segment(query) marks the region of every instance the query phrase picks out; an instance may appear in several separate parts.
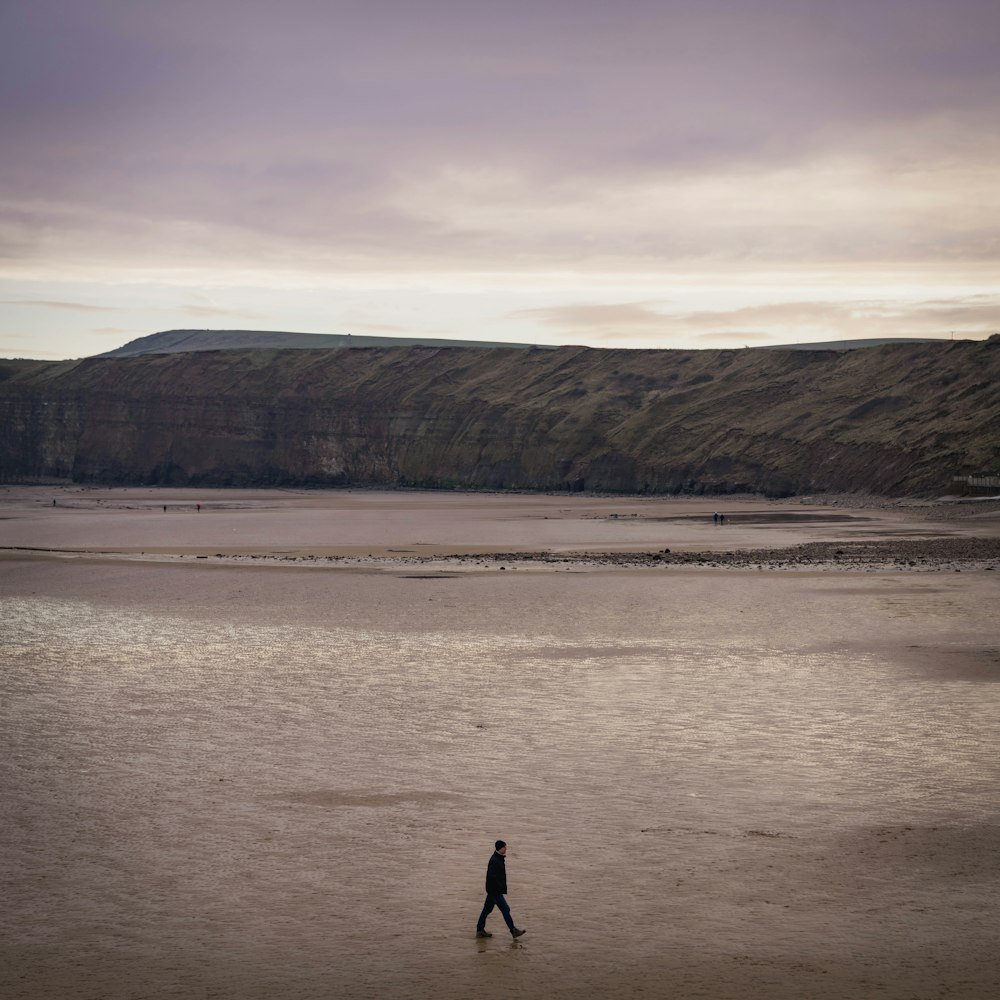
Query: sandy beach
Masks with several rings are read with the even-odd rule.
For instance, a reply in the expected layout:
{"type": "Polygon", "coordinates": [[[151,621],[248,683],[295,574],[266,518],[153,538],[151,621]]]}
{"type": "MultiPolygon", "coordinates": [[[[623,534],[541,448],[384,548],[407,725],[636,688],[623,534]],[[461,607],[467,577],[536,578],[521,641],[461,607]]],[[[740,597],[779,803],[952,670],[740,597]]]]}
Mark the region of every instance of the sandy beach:
{"type": "Polygon", "coordinates": [[[869,498],[625,498],[404,492],[0,487],[0,881],[0,996],[13,999],[463,997],[992,998],[1000,993],[1000,759],[995,746],[1000,713],[1000,514],[997,503],[888,503],[869,498]],[[489,941],[473,937],[486,863],[496,836],[508,841],[509,904],[528,935],[513,943],[494,914],[489,941]]]}

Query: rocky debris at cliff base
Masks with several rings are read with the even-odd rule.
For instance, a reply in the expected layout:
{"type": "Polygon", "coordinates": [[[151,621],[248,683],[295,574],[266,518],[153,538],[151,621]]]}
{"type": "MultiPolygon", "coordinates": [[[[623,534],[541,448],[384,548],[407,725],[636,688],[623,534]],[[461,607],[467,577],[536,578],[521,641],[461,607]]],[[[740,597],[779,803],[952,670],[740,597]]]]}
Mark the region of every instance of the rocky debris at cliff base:
{"type": "Polygon", "coordinates": [[[173,561],[188,558],[233,564],[305,568],[393,570],[417,566],[423,570],[440,571],[462,569],[471,571],[629,569],[677,568],[739,570],[895,571],[992,571],[1000,569],[1000,537],[953,537],[918,540],[812,542],[781,548],[716,551],[652,551],[630,552],[587,551],[578,552],[516,551],[450,554],[446,551],[425,554],[359,555],[323,555],[306,552],[215,552],[210,554],[97,550],[0,547],[0,552],[71,558],[153,561],[173,561]]]}
{"type": "Polygon", "coordinates": [[[940,539],[842,542],[814,542],[783,548],[696,552],[674,552],[666,549],[658,552],[499,553],[477,556],[451,556],[449,561],[462,564],[471,562],[517,564],[528,566],[533,564],[622,567],[676,567],[681,566],[732,569],[777,569],[816,568],[854,570],[879,569],[935,570],[948,569],[1000,569],[1000,538],[961,537],[940,539]]]}

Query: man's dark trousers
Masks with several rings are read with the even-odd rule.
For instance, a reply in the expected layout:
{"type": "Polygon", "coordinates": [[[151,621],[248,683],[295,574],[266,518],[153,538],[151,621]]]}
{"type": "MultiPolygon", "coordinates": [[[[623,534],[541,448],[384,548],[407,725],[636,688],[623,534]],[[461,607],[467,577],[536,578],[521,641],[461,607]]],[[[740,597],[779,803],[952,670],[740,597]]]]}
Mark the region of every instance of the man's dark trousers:
{"type": "Polygon", "coordinates": [[[487,917],[495,907],[499,909],[509,929],[514,932],[515,926],[511,917],[509,907],[502,893],[488,892],[486,898],[485,903],[477,924],[477,932],[485,930],[485,922],[487,917]]]}

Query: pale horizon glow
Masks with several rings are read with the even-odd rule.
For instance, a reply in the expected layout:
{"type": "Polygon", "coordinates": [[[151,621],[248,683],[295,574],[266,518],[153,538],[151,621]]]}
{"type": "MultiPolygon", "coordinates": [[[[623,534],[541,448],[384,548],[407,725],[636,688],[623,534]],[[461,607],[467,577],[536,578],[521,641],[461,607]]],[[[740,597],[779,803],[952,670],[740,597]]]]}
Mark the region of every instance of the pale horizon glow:
{"type": "Polygon", "coordinates": [[[860,0],[639,0],[616,9],[588,0],[516,0],[501,6],[470,0],[268,3],[225,0],[157,5],[35,0],[0,12],[5,155],[0,163],[0,357],[70,358],[95,354],[166,328],[259,329],[635,348],[729,347],[890,337],[984,338],[1000,330],[1000,8],[984,0],[887,0],[875,6],[860,0]]]}

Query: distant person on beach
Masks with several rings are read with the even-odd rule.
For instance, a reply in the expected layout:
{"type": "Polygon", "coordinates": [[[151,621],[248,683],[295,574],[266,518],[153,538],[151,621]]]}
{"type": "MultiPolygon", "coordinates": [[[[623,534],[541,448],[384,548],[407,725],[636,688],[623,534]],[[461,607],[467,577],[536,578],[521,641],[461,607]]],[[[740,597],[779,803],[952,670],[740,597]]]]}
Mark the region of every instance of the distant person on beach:
{"type": "Polygon", "coordinates": [[[503,840],[496,840],[495,850],[488,863],[485,886],[486,892],[486,899],[477,923],[476,936],[482,938],[489,938],[493,935],[485,929],[486,919],[495,907],[499,909],[512,935],[515,939],[527,932],[523,929],[518,929],[513,922],[505,896],[507,888],[505,864],[506,844],[503,840]]]}

